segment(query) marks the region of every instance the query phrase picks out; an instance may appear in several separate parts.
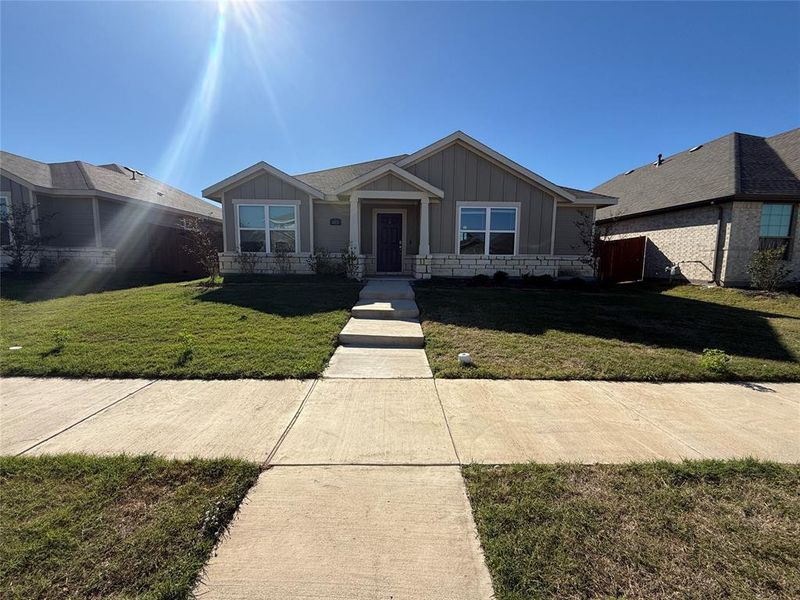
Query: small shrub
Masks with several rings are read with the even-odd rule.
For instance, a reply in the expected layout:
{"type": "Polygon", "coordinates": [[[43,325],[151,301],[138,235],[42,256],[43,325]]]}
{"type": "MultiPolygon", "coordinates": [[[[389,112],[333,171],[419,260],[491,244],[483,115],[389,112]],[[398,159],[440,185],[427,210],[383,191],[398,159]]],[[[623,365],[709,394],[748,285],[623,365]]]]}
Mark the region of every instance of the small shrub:
{"type": "Polygon", "coordinates": [[[290,268],[289,253],[286,245],[282,243],[277,243],[273,255],[275,272],[281,275],[289,273],[290,268]]]}
{"type": "Polygon", "coordinates": [[[721,374],[727,373],[729,369],[729,364],[731,359],[729,355],[720,349],[707,349],[702,350],[704,351],[699,359],[700,366],[706,370],[714,373],[721,374]]]}
{"type": "Polygon", "coordinates": [[[182,366],[188,363],[193,358],[193,344],[194,340],[193,336],[183,329],[178,335],[179,353],[176,362],[176,366],[182,366]]]}
{"type": "Polygon", "coordinates": [[[352,279],[359,279],[361,274],[360,271],[359,257],[355,250],[354,246],[349,245],[343,249],[341,253],[341,264],[342,270],[347,278],[352,279]]]}
{"type": "Polygon", "coordinates": [[[330,252],[325,248],[317,248],[307,259],[307,263],[313,272],[319,275],[336,273],[336,267],[330,255],[330,252]]]}
{"type": "Polygon", "coordinates": [[[258,260],[258,254],[250,252],[237,252],[237,261],[241,274],[252,275],[255,271],[258,260]]]}
{"type": "Polygon", "coordinates": [[[747,271],[750,277],[752,286],[758,289],[769,291],[774,291],[784,285],[791,271],[783,259],[784,255],[784,248],[780,247],[760,250],[754,252],[747,267],[747,271]]]}
{"type": "Polygon", "coordinates": [[[485,287],[490,285],[492,280],[488,275],[482,274],[478,274],[469,279],[467,283],[469,286],[480,287],[485,287]]]}
{"type": "Polygon", "coordinates": [[[503,285],[507,282],[509,278],[509,274],[506,272],[501,270],[497,270],[492,277],[494,284],[499,285],[503,285]]]}

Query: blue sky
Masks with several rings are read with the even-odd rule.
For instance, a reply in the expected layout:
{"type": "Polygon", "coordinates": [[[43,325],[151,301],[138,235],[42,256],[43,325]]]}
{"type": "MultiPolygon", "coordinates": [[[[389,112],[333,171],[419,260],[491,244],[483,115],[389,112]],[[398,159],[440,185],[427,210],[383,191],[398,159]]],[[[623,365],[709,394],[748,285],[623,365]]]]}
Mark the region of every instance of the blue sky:
{"type": "Polygon", "coordinates": [[[558,184],[590,188],[627,169],[734,131],[768,135],[800,126],[800,3],[462,3],[230,4],[223,10],[211,2],[4,3],[0,4],[0,146],[5,150],[49,162],[80,159],[95,163],[121,162],[193,193],[261,159],[293,174],[413,151],[459,128],[558,184]]]}

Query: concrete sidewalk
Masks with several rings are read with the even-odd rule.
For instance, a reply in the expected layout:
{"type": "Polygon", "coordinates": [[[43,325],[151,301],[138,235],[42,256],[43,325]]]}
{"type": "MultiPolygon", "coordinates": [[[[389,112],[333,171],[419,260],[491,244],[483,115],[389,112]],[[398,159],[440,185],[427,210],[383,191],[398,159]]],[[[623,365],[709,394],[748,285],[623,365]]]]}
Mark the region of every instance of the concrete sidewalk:
{"type": "Polygon", "coordinates": [[[587,382],[459,380],[420,380],[214,381],[81,380],[9,378],[0,380],[0,453],[154,453],[177,458],[229,456],[276,464],[389,464],[440,465],[476,462],[503,463],[534,461],[621,462],[636,460],[750,456],[781,461],[800,461],[800,384],[672,384],[587,382]]]}

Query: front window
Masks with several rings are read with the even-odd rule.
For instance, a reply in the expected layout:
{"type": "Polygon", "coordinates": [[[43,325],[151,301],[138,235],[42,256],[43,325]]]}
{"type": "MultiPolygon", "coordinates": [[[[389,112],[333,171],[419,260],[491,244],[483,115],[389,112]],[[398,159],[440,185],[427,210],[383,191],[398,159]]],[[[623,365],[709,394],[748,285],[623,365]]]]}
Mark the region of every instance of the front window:
{"type": "Polygon", "coordinates": [[[761,213],[759,249],[774,248],[784,248],[785,254],[788,250],[790,239],[791,226],[793,206],[790,204],[763,204],[761,213]]]}
{"type": "Polygon", "coordinates": [[[279,250],[283,250],[287,252],[296,252],[297,228],[296,206],[290,205],[238,205],[240,251],[246,252],[269,252],[273,253],[279,250]]]}
{"type": "Polygon", "coordinates": [[[516,235],[517,208],[467,207],[461,207],[459,218],[459,254],[495,255],[513,255],[515,251],[516,235]]]}

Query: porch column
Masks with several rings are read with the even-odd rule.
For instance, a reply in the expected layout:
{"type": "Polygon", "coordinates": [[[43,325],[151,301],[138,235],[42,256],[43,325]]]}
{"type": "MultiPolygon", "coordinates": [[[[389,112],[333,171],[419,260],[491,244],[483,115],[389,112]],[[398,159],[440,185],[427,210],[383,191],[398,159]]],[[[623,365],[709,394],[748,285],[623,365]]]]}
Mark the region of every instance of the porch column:
{"type": "Polygon", "coordinates": [[[430,252],[429,216],[429,197],[423,196],[421,197],[420,214],[420,237],[418,254],[422,256],[428,256],[430,252]]]}
{"type": "Polygon", "coordinates": [[[358,197],[357,191],[350,194],[350,244],[356,255],[361,255],[360,242],[360,217],[358,197]]]}

